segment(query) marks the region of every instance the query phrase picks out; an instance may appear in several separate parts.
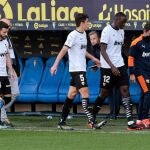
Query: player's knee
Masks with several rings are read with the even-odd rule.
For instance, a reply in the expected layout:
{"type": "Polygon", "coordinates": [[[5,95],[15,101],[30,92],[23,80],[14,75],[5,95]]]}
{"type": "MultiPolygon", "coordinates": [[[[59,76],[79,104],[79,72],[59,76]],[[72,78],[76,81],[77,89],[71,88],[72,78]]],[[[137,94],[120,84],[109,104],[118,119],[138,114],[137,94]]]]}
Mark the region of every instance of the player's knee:
{"type": "Polygon", "coordinates": [[[68,93],[68,98],[73,99],[74,99],[77,93],[76,91],[72,91],[68,93]]]}
{"type": "Polygon", "coordinates": [[[87,87],[83,87],[85,88],[81,88],[79,91],[81,95],[82,98],[88,98],[89,96],[89,91],[87,87]]]}
{"type": "Polygon", "coordinates": [[[108,96],[109,92],[108,90],[102,89],[99,95],[100,98],[104,99],[108,96]]]}
{"type": "Polygon", "coordinates": [[[89,98],[89,94],[88,90],[84,90],[80,92],[82,98],[89,98]]]}
{"type": "Polygon", "coordinates": [[[122,97],[129,97],[130,96],[129,91],[130,90],[126,87],[121,89],[121,93],[122,97]]]}

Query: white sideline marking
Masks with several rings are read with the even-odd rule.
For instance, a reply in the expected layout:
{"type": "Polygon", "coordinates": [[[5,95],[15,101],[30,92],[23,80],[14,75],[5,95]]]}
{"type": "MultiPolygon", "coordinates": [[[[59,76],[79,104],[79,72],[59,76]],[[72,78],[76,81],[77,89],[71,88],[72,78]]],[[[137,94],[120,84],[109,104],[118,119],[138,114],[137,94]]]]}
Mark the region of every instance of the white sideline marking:
{"type": "Polygon", "coordinates": [[[24,128],[18,128],[6,129],[2,129],[0,130],[9,131],[25,131],[32,132],[30,131],[45,132],[72,132],[85,133],[92,132],[96,134],[106,133],[119,134],[150,134],[150,132],[148,130],[136,131],[127,131],[129,130],[123,131],[101,131],[101,128],[100,130],[84,129],[74,128],[74,130],[60,130],[56,128],[57,129],[42,129],[44,130],[34,128],[32,127],[28,127],[24,128]],[[99,132],[96,132],[97,131],[99,132]]]}

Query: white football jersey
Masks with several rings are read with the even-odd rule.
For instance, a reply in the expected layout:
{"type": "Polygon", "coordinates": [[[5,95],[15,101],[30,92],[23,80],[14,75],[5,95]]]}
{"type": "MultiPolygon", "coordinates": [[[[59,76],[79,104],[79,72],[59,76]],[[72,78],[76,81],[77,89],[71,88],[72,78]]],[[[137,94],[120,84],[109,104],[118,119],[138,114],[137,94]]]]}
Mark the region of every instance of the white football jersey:
{"type": "Polygon", "coordinates": [[[11,59],[15,59],[14,48],[13,50],[12,44],[9,38],[8,38],[4,40],[6,42],[8,49],[8,53],[9,51],[10,57],[11,59]],[[8,41],[9,39],[9,43],[8,41]]]}
{"type": "Polygon", "coordinates": [[[87,39],[86,34],[84,31],[83,33],[79,32],[76,30],[75,30],[71,32],[68,36],[66,41],[64,45],[70,48],[68,49],[69,61],[69,72],[75,72],[82,71],[86,71],[86,55],[87,43],[87,39]]]}
{"type": "Polygon", "coordinates": [[[3,40],[1,41],[0,42],[0,76],[7,76],[6,63],[6,55],[8,52],[8,48],[6,44],[6,42],[7,41],[3,40]]]}
{"type": "MultiPolygon", "coordinates": [[[[99,42],[104,43],[108,44],[107,45],[106,53],[107,53],[112,63],[115,67],[119,67],[124,66],[124,61],[121,53],[122,49],[122,46],[124,42],[124,30],[122,29],[117,30],[115,29],[110,25],[109,25],[105,27],[102,32],[101,37],[101,41],[99,42]]],[[[111,68],[107,62],[105,60],[101,54],[100,55],[101,67],[104,68],[111,68]]]]}

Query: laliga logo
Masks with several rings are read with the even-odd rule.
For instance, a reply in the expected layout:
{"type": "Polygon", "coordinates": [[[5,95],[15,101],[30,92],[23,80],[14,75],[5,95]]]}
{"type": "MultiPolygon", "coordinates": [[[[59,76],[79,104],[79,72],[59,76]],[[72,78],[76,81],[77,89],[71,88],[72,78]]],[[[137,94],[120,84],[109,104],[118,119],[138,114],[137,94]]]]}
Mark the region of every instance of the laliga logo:
{"type": "Polygon", "coordinates": [[[143,22],[142,24],[142,28],[144,28],[144,27],[146,23],[147,22],[143,22]]]}
{"type": "Polygon", "coordinates": [[[39,28],[39,24],[38,23],[34,23],[34,28],[37,29],[39,28]]]}
{"type": "Polygon", "coordinates": [[[0,6],[4,7],[3,8],[3,11],[5,16],[2,16],[0,13],[0,18],[4,17],[9,19],[13,19],[13,14],[12,9],[10,5],[7,0],[0,0],[0,6]]]}

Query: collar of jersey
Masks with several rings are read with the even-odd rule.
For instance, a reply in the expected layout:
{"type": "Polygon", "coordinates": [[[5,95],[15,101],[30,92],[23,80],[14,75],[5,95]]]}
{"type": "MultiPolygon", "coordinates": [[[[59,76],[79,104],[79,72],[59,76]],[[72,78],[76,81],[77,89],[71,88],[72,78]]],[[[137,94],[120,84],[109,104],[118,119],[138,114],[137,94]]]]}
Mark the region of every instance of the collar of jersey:
{"type": "Polygon", "coordinates": [[[110,25],[113,29],[118,31],[120,29],[118,27],[114,27],[111,25],[110,25]]]}
{"type": "Polygon", "coordinates": [[[83,34],[85,32],[81,32],[76,29],[77,32],[83,34]]]}

